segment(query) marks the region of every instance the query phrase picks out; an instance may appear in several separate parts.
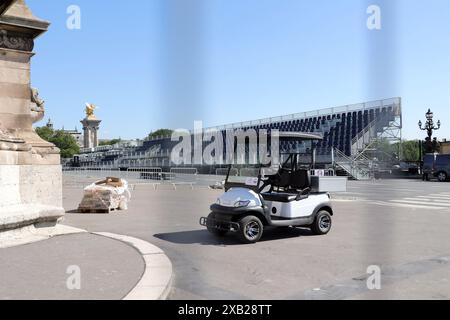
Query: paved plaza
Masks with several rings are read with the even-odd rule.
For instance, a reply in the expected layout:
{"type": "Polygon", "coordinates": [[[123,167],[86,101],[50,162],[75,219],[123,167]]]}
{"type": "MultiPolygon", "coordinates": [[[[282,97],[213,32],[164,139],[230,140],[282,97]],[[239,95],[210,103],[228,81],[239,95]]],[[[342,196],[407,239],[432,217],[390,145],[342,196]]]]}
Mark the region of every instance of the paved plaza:
{"type": "Polygon", "coordinates": [[[2,263],[0,268],[2,276],[0,280],[0,300],[10,299],[17,300],[44,300],[111,299],[122,299],[138,282],[144,271],[144,263],[137,251],[122,242],[99,236],[86,233],[60,236],[47,240],[0,250],[2,263]],[[73,272],[72,266],[80,267],[81,274],[81,285],[80,290],[69,290],[67,284],[68,279],[73,272]]]}
{"type": "MultiPolygon", "coordinates": [[[[82,196],[80,185],[95,181],[96,177],[79,177],[65,176],[64,181],[64,206],[68,212],[63,224],[92,232],[108,232],[130,236],[150,242],[163,249],[173,264],[174,278],[168,299],[363,299],[367,298],[410,299],[450,299],[450,244],[448,240],[450,227],[450,194],[448,184],[413,180],[349,181],[347,193],[333,195],[335,211],[333,231],[327,236],[313,236],[308,229],[295,228],[285,229],[268,229],[259,243],[245,246],[232,237],[219,239],[212,236],[198,224],[199,218],[207,214],[210,206],[223,191],[208,189],[201,176],[191,177],[193,185],[182,184],[174,188],[172,183],[163,183],[155,187],[152,183],[132,180],[132,200],[127,211],[109,214],[77,214],[75,210],[82,196]],[[382,271],[382,290],[368,291],[366,285],[367,269],[371,265],[380,266],[382,271]]],[[[144,266],[141,258],[134,249],[118,241],[85,233],[76,235],[62,236],[24,246],[2,249],[2,260],[11,262],[0,267],[2,275],[0,294],[1,298],[118,299],[124,298],[141,277],[144,266]],[[66,270],[68,265],[79,265],[82,271],[84,287],[79,291],[68,291],[64,284],[67,278],[66,270]],[[14,257],[20,257],[21,262],[15,263],[14,257]]]]}
{"type": "MultiPolygon", "coordinates": [[[[231,5],[226,1],[161,1],[141,1],[128,6],[81,0],[75,4],[25,0],[0,0],[0,300],[182,300],[186,308],[177,314],[200,316],[204,307],[188,309],[188,300],[295,300],[450,299],[450,183],[450,141],[445,107],[449,49],[435,41],[446,37],[445,18],[438,15],[450,7],[369,5],[313,5],[304,0],[284,3],[244,1],[231,5]],[[112,28],[111,21],[118,21],[120,28],[112,28]]],[[[256,315],[254,306],[245,311],[236,307],[222,315],[256,315]]]]}

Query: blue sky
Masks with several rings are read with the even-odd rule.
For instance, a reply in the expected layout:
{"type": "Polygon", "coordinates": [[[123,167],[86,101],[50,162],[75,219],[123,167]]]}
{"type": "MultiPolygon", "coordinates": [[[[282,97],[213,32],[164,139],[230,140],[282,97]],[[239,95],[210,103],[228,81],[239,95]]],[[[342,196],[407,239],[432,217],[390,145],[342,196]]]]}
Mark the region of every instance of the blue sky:
{"type": "Polygon", "coordinates": [[[32,84],[40,89],[41,96],[46,100],[47,117],[51,117],[56,127],[79,128],[85,101],[100,105],[97,115],[102,119],[101,138],[142,138],[151,131],[162,127],[177,128],[193,128],[193,120],[202,120],[205,126],[217,125],[399,96],[403,99],[404,138],[417,138],[425,135],[417,129],[417,121],[423,119],[427,108],[431,108],[444,125],[436,136],[450,139],[450,118],[446,113],[450,104],[450,43],[448,39],[450,28],[450,2],[446,0],[419,1],[415,0],[340,0],[137,0],[121,7],[118,1],[94,0],[49,1],[26,0],[36,16],[53,22],[48,32],[36,40],[32,69],[32,84]],[[382,30],[370,31],[366,28],[367,7],[372,4],[381,6],[382,30]],[[81,30],[66,29],[67,7],[74,4],[81,8],[81,30]]]}

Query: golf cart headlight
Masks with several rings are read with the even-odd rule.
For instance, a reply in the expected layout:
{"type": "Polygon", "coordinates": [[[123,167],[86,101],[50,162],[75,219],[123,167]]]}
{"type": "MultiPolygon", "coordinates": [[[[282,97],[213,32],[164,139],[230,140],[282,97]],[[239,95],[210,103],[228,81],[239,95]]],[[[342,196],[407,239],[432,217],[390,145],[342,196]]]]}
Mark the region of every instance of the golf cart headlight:
{"type": "Polygon", "coordinates": [[[241,207],[247,207],[250,203],[250,201],[248,200],[246,201],[239,201],[235,202],[234,206],[238,208],[241,207]]]}
{"type": "Polygon", "coordinates": [[[219,197],[216,202],[216,204],[221,205],[221,202],[219,197]]]}

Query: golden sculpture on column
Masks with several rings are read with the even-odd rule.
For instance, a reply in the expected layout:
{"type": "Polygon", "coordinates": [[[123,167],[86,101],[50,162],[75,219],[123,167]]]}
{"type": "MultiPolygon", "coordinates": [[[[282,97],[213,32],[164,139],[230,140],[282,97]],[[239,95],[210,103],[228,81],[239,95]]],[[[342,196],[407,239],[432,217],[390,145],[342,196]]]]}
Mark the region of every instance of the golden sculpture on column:
{"type": "Polygon", "coordinates": [[[96,118],[94,112],[97,108],[94,104],[86,103],[86,107],[85,111],[86,115],[86,119],[92,120],[96,120],[96,118]]]}

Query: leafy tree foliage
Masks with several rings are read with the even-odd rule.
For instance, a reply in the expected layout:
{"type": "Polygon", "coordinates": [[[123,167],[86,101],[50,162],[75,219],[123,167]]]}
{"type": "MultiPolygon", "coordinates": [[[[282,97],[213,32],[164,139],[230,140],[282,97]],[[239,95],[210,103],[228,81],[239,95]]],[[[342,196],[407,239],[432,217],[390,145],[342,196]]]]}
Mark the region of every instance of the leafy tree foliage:
{"type": "Polygon", "coordinates": [[[391,143],[386,140],[381,140],[374,146],[380,151],[386,155],[391,155],[389,156],[394,157],[403,161],[420,161],[422,157],[420,154],[420,150],[419,141],[415,140],[404,140],[400,143],[391,143]]]}
{"type": "Polygon", "coordinates": [[[153,139],[159,137],[164,137],[171,136],[173,132],[173,130],[167,129],[160,129],[153,132],[148,135],[148,139],[153,139]]]}
{"type": "Polygon", "coordinates": [[[80,153],[80,149],[75,138],[68,133],[61,130],[57,130],[55,131],[45,126],[43,127],[39,127],[35,129],[36,133],[43,139],[54,144],[54,145],[60,149],[62,158],[72,158],[76,154],[80,153]]]}
{"type": "Polygon", "coordinates": [[[119,137],[119,139],[115,139],[109,140],[100,141],[99,145],[102,146],[114,145],[121,142],[122,141],[119,137]]]}
{"type": "Polygon", "coordinates": [[[36,133],[43,139],[47,141],[51,141],[50,140],[54,133],[54,131],[50,128],[46,126],[42,126],[44,127],[39,127],[35,129],[36,133]]]}

